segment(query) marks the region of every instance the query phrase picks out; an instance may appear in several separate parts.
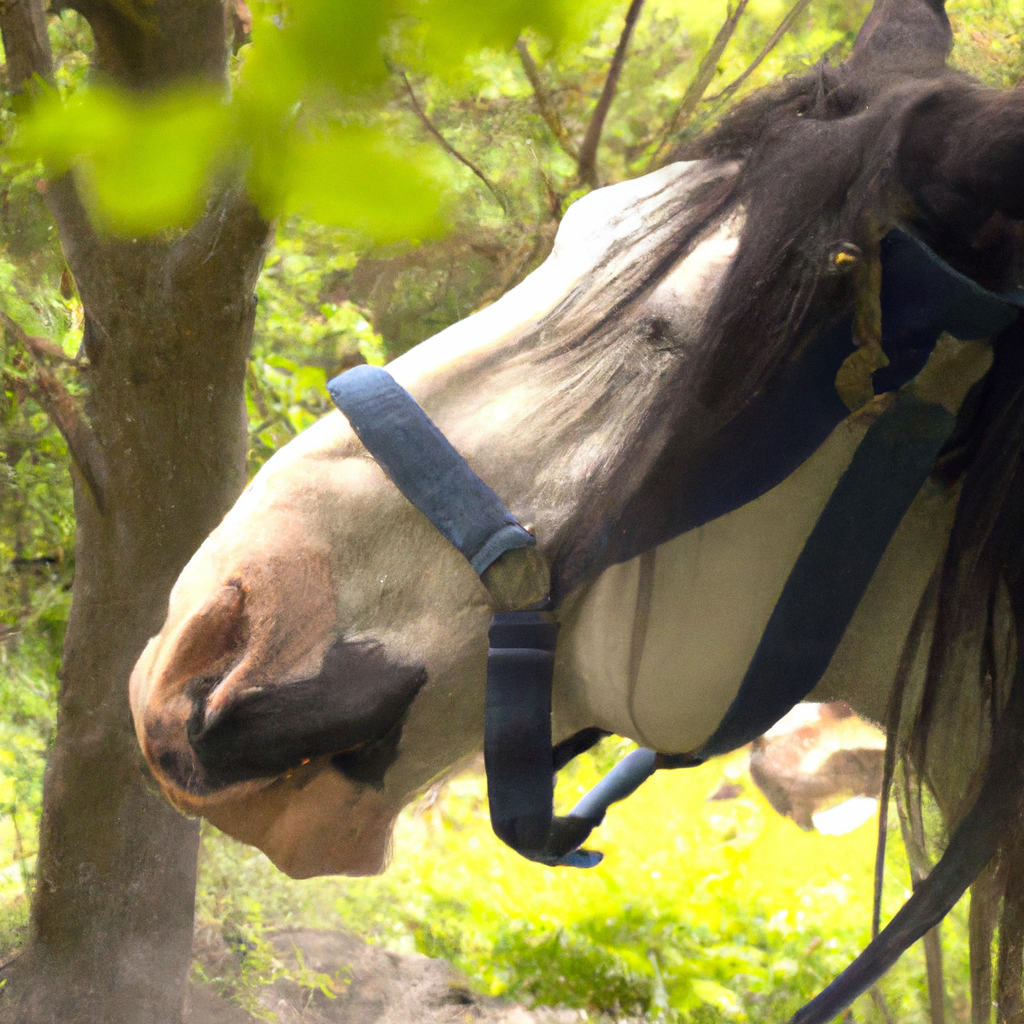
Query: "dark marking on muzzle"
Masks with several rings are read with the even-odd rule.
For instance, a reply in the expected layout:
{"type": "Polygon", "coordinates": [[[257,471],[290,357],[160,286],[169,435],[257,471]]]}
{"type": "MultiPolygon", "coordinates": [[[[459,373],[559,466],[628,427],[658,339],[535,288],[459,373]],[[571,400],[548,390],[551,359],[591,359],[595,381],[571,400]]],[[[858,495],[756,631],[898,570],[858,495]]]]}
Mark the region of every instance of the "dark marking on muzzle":
{"type": "Polygon", "coordinates": [[[413,700],[428,678],[424,667],[397,664],[388,658],[382,645],[374,641],[339,638],[326,652],[320,672],[314,678],[288,683],[272,683],[238,693],[210,722],[206,722],[206,699],[212,688],[208,679],[197,679],[188,691],[194,705],[187,727],[188,738],[209,788],[216,789],[254,779],[274,777],[313,758],[343,752],[358,780],[380,785],[387,766],[395,759],[402,725],[413,700]]]}
{"type": "Polygon", "coordinates": [[[355,750],[341,752],[331,758],[331,765],[352,781],[364,785],[369,785],[378,790],[383,789],[385,773],[398,756],[398,748],[408,711],[406,711],[396,723],[381,737],[355,750]]]}

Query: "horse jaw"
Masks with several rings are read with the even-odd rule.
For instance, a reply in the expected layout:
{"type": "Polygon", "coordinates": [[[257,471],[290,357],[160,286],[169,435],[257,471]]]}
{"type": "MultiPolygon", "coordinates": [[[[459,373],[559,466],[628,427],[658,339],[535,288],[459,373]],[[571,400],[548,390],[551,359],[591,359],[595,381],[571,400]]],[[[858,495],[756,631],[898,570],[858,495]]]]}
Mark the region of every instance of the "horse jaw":
{"type": "Polygon", "coordinates": [[[290,876],[378,873],[386,864],[394,820],[403,804],[481,742],[488,606],[486,592],[468,564],[392,486],[358,446],[340,415],[328,417],[271,460],[187,565],[172,592],[166,623],[143,652],[130,679],[130,697],[139,743],[165,796],[183,812],[205,816],[229,835],[260,848],[290,876]],[[332,754],[356,749],[388,732],[399,735],[395,760],[372,782],[349,777],[332,762],[332,754]],[[349,721],[333,721],[339,709],[352,708],[349,721]],[[249,770],[237,770],[238,753],[249,770]],[[368,735],[352,734],[365,723],[368,735]]]}

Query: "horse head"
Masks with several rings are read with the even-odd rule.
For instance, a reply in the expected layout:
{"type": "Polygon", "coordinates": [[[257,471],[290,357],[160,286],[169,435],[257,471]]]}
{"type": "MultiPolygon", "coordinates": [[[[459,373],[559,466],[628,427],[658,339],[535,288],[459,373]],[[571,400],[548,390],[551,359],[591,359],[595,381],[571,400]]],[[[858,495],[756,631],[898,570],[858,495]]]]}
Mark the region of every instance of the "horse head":
{"type": "MultiPolygon", "coordinates": [[[[494,601],[466,561],[392,485],[339,413],[334,412],[270,459],[183,571],[172,592],[165,627],[148,645],[131,678],[131,699],[142,749],[169,798],[182,810],[204,814],[227,831],[261,847],[290,874],[378,871],[384,861],[392,817],[413,794],[481,746],[487,632],[494,601]]],[[[650,292],[630,343],[609,347],[600,337],[567,349],[545,332],[550,321],[596,320],[634,283],[623,275],[639,276],[699,220],[702,204],[718,203],[736,175],[733,164],[681,165],[591,196],[565,218],[553,253],[543,268],[506,297],[393,363],[390,371],[413,393],[483,478],[495,481],[510,506],[536,533],[549,558],[559,532],[588,495],[592,504],[624,468],[621,456],[663,395],[662,377],[680,358],[668,341],[667,326],[644,327],[664,305],[677,323],[699,319],[734,251],[741,217],[731,213],[695,240],[675,277],[650,292]],[[688,278],[684,302],[670,301],[681,277],[688,278]]]]}
{"type": "MultiPolygon", "coordinates": [[[[707,140],[697,158],[591,194],[568,210],[548,261],[504,298],[426,342],[388,366],[470,464],[536,537],[554,596],[571,621],[585,588],[607,570],[713,518],[706,507],[678,496],[694,491],[748,410],[795,387],[794,368],[821,331],[858,313],[884,233],[896,222],[913,229],[959,270],[990,287],[1005,287],[1018,271],[1008,219],[1024,215],[1018,156],[1024,149],[1023,94],[1010,98],[944,73],[949,28],[940,4],[918,0],[880,0],[848,64],[788,82],[749,102],[707,140]],[[919,22],[919,44],[880,74],[880,60],[919,22]]],[[[289,875],[376,872],[385,864],[393,820],[405,802],[481,747],[488,624],[496,602],[466,561],[388,479],[340,413],[331,413],[271,458],[185,568],[171,594],[166,623],[142,654],[130,681],[131,702],[139,742],[156,779],[172,803],[261,848],[289,875]]],[[[603,711],[582,690],[572,643],[559,647],[553,710],[556,737],[593,725],[644,739],[626,712],[603,711]]],[[[676,739],[674,750],[688,750],[714,727],[713,720],[676,739]]],[[[539,597],[526,580],[510,600],[522,606],[539,597]]],[[[956,383],[957,405],[981,369],[956,383]]],[[[615,598],[611,583],[588,604],[615,598]]]]}

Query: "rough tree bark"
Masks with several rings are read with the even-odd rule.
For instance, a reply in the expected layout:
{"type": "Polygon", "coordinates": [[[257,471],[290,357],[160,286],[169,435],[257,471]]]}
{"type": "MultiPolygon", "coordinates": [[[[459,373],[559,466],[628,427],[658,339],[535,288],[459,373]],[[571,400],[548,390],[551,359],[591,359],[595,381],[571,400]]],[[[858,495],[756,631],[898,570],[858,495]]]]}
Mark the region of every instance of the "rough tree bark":
{"type": "MultiPolygon", "coordinates": [[[[84,306],[87,396],[80,414],[84,440],[72,448],[77,529],[76,576],[64,652],[56,741],[47,770],[30,944],[9,970],[0,1015],[34,1024],[167,1024],[180,1019],[190,959],[198,826],[175,813],[156,792],[141,766],[127,703],[127,678],[139,651],[164,618],[169,589],[185,561],[234,500],[243,485],[247,435],[242,388],[255,311],[254,287],[269,230],[246,198],[229,190],[214,198],[202,220],[187,233],[153,239],[109,239],[93,232],[70,176],[48,183],[47,198],[84,306]]],[[[107,80],[132,89],[156,88],[182,79],[211,81],[226,87],[228,40],[223,0],[78,0],[73,5],[90,23],[96,40],[95,69],[107,80]]],[[[14,88],[32,74],[51,77],[51,61],[40,0],[2,0],[0,26],[14,88]]]]}

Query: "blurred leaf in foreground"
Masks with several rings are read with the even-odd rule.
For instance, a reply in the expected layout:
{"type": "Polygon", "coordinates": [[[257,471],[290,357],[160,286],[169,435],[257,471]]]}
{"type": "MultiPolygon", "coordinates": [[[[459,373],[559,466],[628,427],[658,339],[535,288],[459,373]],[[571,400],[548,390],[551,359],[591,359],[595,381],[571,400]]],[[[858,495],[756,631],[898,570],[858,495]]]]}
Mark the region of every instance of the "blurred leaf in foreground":
{"type": "Polygon", "coordinates": [[[23,153],[41,158],[51,174],[60,175],[74,166],[80,170],[79,181],[95,221],[106,231],[123,235],[144,232],[161,227],[183,227],[202,212],[204,196],[211,179],[226,158],[230,127],[230,109],[221,97],[209,90],[191,89],[166,92],[157,96],[129,96],[98,87],[82,91],[65,104],[52,92],[40,103],[24,128],[20,142],[23,153]]]}
{"type": "Polygon", "coordinates": [[[240,172],[265,217],[300,211],[325,223],[343,225],[379,241],[438,233],[446,179],[437,159],[421,144],[406,142],[387,120],[389,62],[414,55],[431,70],[456,69],[468,54],[487,46],[508,49],[527,27],[553,40],[605,6],[600,1],[580,7],[561,0],[505,0],[485,6],[466,0],[372,0],[359,4],[339,4],[334,0],[303,0],[291,4],[262,0],[253,4],[252,42],[241,50],[234,102],[216,87],[187,86],[147,95],[122,95],[100,87],[81,89],[68,102],[48,90],[28,116],[20,138],[20,152],[28,159],[41,159],[52,177],[77,168],[92,218],[107,233],[133,235],[186,226],[199,216],[214,184],[227,168],[240,172]]]}

